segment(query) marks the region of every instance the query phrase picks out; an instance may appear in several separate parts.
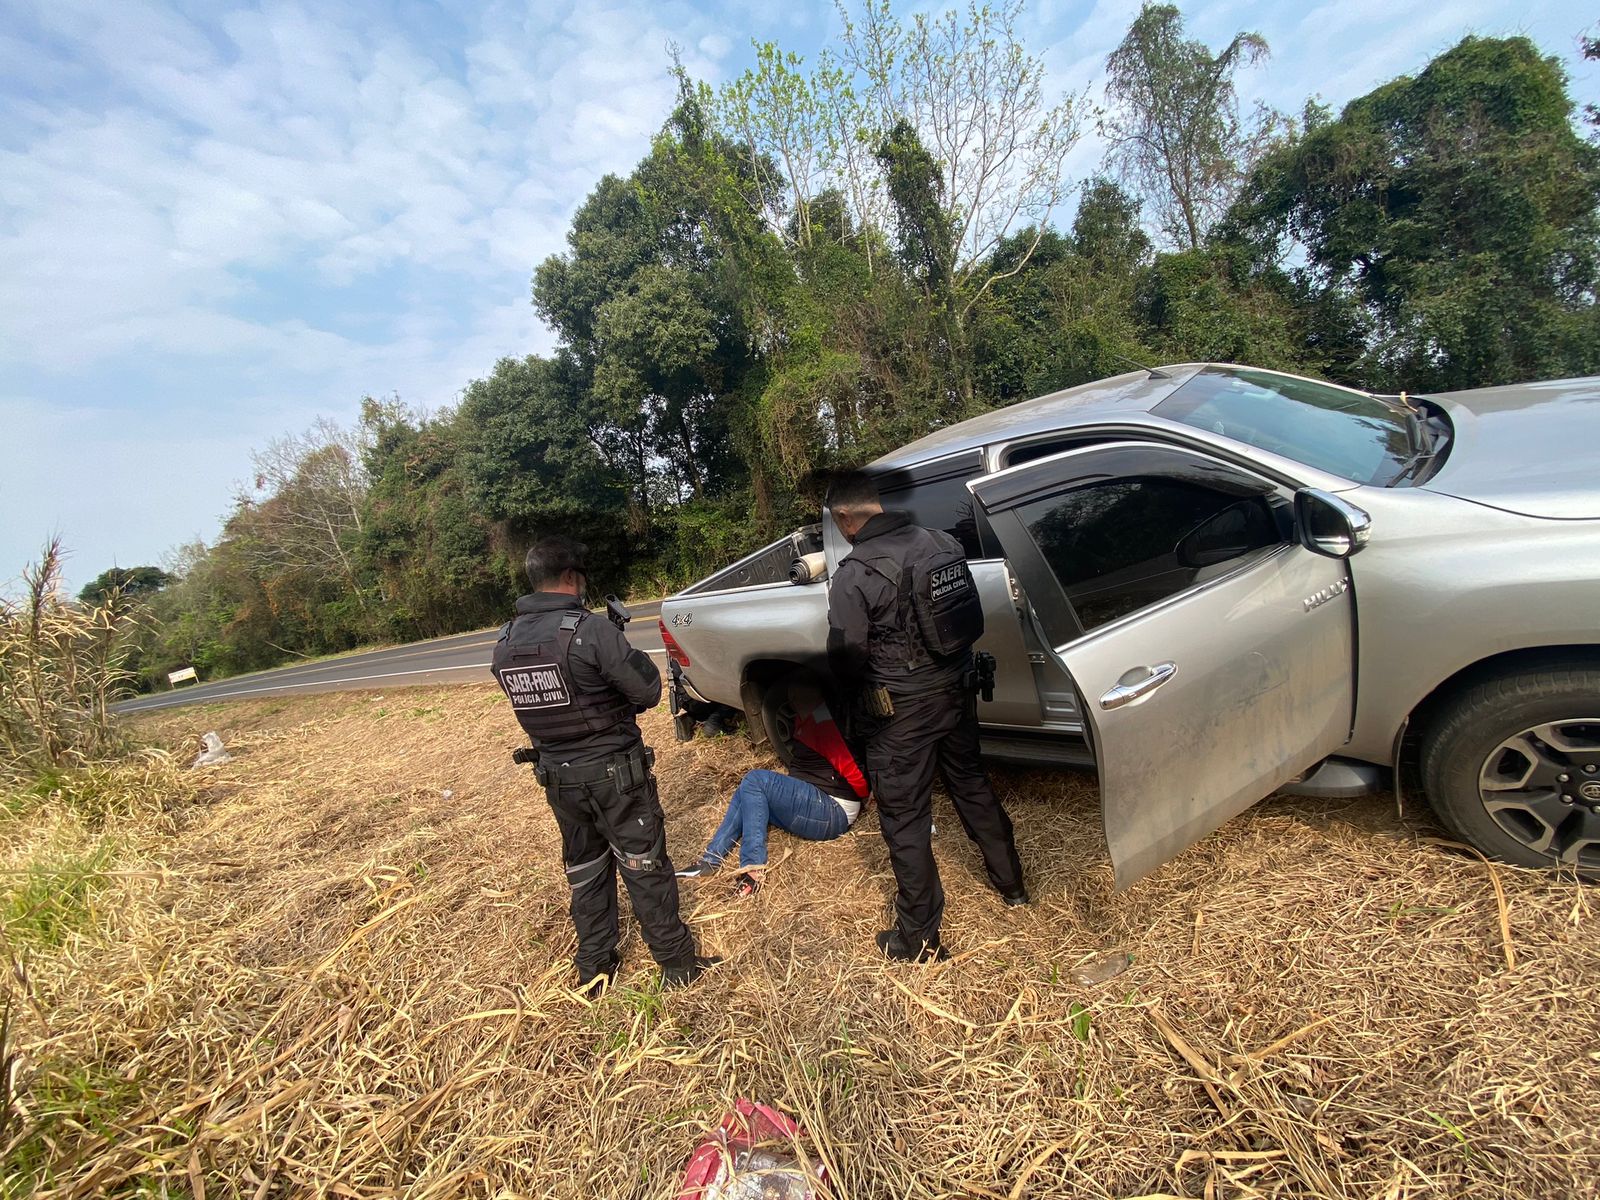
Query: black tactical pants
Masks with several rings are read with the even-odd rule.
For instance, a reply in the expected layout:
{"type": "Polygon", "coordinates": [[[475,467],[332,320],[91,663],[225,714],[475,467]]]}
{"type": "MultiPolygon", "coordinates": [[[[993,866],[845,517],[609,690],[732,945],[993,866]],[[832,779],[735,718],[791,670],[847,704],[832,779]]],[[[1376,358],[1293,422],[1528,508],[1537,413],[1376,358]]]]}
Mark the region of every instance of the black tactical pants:
{"type": "Polygon", "coordinates": [[[990,884],[1002,892],[1021,887],[1023,880],[1011,822],[994,793],[979,757],[978,723],[970,694],[958,687],[918,696],[895,696],[893,715],[867,738],[867,766],[897,885],[897,929],[907,946],[938,945],[944,896],[931,846],[933,778],[938,767],[966,833],[980,847],[990,884]]]}
{"type": "Polygon", "coordinates": [[[677,883],[665,844],[664,821],[654,778],[641,754],[635,753],[597,764],[541,766],[539,774],[561,833],[563,862],[571,891],[570,911],[579,942],[575,963],[582,983],[614,969],[619,962],[616,872],[620,868],[641,933],[656,961],[663,966],[688,965],[697,954],[694,938],[680,917],[677,883]]]}

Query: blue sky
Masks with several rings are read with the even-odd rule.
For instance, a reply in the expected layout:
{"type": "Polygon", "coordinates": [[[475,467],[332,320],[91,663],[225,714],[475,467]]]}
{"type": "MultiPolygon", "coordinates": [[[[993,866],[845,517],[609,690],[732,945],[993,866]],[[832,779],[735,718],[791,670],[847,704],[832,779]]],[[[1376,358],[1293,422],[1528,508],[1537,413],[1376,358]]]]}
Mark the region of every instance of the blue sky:
{"type": "MultiPolygon", "coordinates": [[[[226,5],[209,0],[0,0],[0,582],[15,576],[52,532],[64,536],[73,588],[108,566],[159,562],[175,544],[214,537],[256,449],[323,416],[351,423],[363,394],[390,395],[435,410],[502,356],[548,350],[552,341],[529,305],[529,277],[540,259],[561,249],[568,218],[603,172],[629,170],[666,114],[673,95],[666,44],[677,43],[692,73],[717,84],[748,65],[750,39],[773,39],[809,58],[836,30],[831,2],[519,1],[476,5],[413,0],[226,5]]],[[[1312,92],[1337,106],[1395,75],[1413,71],[1465,33],[1524,33],[1569,63],[1575,97],[1596,100],[1600,71],[1577,61],[1576,39],[1600,14],[1575,0],[1529,5],[1493,0],[1338,0],[1297,4],[1224,0],[1184,6],[1191,33],[1217,45],[1246,27],[1266,35],[1274,55],[1242,80],[1242,95],[1295,111],[1312,92]]],[[[1035,0],[1025,13],[1024,36],[1062,92],[1097,94],[1104,61],[1137,11],[1137,0],[1035,0]]],[[[1101,153],[1091,130],[1068,161],[1074,179],[1092,173],[1101,153]]]]}

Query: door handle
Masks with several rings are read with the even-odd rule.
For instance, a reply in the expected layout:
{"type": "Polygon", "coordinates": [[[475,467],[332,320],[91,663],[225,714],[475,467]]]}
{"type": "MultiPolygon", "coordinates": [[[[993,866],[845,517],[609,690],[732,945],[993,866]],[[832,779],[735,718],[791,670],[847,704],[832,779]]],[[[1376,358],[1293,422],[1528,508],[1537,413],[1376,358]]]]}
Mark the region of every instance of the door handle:
{"type": "Polygon", "coordinates": [[[1177,672],[1176,664],[1164,661],[1149,669],[1149,674],[1144,678],[1132,684],[1118,684],[1101,695],[1099,703],[1103,709],[1112,710],[1128,705],[1147,696],[1171,679],[1177,672]]]}

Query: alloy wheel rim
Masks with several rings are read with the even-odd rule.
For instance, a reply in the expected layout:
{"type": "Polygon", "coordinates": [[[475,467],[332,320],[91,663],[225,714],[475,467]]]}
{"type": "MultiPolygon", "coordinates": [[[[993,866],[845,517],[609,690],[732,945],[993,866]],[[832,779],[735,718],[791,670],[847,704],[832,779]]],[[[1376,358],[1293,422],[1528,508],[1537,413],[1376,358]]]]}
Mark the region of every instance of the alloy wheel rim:
{"type": "Polygon", "coordinates": [[[1487,755],[1478,773],[1479,796],[1489,816],[1504,831],[1531,850],[1561,864],[1587,869],[1600,868],[1600,717],[1584,717],[1541,723],[1505,739],[1487,755]]]}

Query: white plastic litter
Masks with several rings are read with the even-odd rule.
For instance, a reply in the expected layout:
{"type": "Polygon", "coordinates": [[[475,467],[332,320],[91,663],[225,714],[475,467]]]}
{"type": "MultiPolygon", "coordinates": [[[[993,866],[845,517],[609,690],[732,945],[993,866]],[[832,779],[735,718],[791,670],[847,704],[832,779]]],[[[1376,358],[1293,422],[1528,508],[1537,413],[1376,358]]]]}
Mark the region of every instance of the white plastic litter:
{"type": "Polygon", "coordinates": [[[232,755],[228,754],[218,733],[209,730],[201,739],[204,748],[192,764],[192,768],[229,762],[232,760],[232,755]]]}

